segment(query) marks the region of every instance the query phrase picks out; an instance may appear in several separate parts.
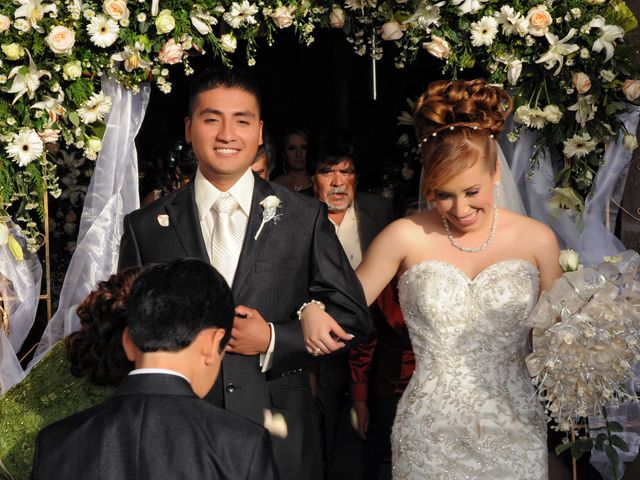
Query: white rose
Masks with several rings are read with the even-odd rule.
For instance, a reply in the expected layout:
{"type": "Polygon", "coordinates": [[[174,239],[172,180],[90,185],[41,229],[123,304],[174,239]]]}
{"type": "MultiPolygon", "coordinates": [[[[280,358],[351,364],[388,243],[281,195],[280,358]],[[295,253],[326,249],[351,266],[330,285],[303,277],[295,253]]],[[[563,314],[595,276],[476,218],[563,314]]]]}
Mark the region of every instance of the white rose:
{"type": "Polygon", "coordinates": [[[514,113],[514,120],[518,123],[528,126],[530,125],[531,110],[528,105],[523,105],[518,107],[514,113]]]}
{"type": "Polygon", "coordinates": [[[562,119],[563,114],[560,108],[555,105],[547,105],[543,110],[544,115],[547,121],[551,123],[556,124],[562,119]]]}
{"type": "Polygon", "coordinates": [[[92,160],[96,158],[102,147],[102,143],[100,139],[96,137],[91,137],[86,141],[85,153],[87,154],[87,158],[92,159],[92,160]]]}
{"type": "Polygon", "coordinates": [[[329,17],[330,19],[330,25],[332,28],[336,28],[340,29],[344,27],[345,23],[346,16],[345,12],[342,8],[338,7],[334,7],[330,13],[329,17]]]}
{"type": "Polygon", "coordinates": [[[381,35],[383,40],[391,41],[400,39],[403,35],[402,27],[399,23],[395,21],[384,23],[381,29],[381,35]]]}
{"type": "Polygon", "coordinates": [[[291,26],[293,22],[293,18],[292,14],[295,8],[295,7],[281,6],[275,9],[275,10],[270,16],[278,28],[283,29],[291,26]]]}
{"type": "Polygon", "coordinates": [[[80,61],[76,60],[72,61],[66,63],[63,67],[63,78],[70,80],[78,79],[82,74],[82,66],[80,61]]]}
{"type": "Polygon", "coordinates": [[[66,27],[59,25],[52,28],[49,34],[45,39],[50,49],[56,54],[69,54],[72,52],[75,41],[75,33],[66,27]]]}
{"type": "Polygon", "coordinates": [[[181,62],[183,56],[184,50],[181,44],[174,42],[176,41],[172,38],[165,43],[158,55],[158,57],[161,63],[170,65],[175,64],[181,62]]]}
{"type": "Polygon", "coordinates": [[[566,272],[577,271],[579,268],[579,254],[572,249],[564,249],[566,250],[561,250],[559,258],[559,263],[563,271],[566,272]]]}
{"type": "Polygon", "coordinates": [[[636,136],[633,134],[628,133],[624,135],[624,140],[623,142],[626,149],[631,151],[635,150],[638,146],[638,142],[636,136]]]}
{"type": "Polygon", "coordinates": [[[8,243],[9,235],[9,229],[6,223],[2,222],[1,224],[0,222],[0,246],[4,246],[8,243]]]}
{"type": "Polygon", "coordinates": [[[626,79],[623,85],[623,92],[626,96],[627,100],[632,101],[636,100],[640,95],[640,80],[632,79],[626,79]]]}
{"type": "Polygon", "coordinates": [[[112,18],[117,21],[129,18],[129,11],[125,0],[106,0],[103,5],[103,11],[112,18]]]}
{"type": "Polygon", "coordinates": [[[23,47],[17,43],[12,43],[10,44],[4,44],[0,47],[5,56],[10,60],[16,60],[24,56],[24,52],[25,52],[23,47]]]}
{"type": "Polygon", "coordinates": [[[539,5],[529,10],[526,18],[529,23],[528,33],[536,37],[544,36],[547,31],[549,26],[554,22],[545,5],[539,5]]]}
{"type": "Polygon", "coordinates": [[[281,438],[286,438],[288,435],[288,430],[286,421],[283,414],[275,412],[275,413],[268,409],[264,409],[264,428],[269,431],[271,435],[281,438]]]}
{"type": "Polygon", "coordinates": [[[281,201],[278,197],[274,195],[269,195],[271,196],[268,196],[260,202],[260,205],[265,209],[272,209],[276,208],[280,205],[281,201]]]}
{"type": "Polygon", "coordinates": [[[430,54],[439,59],[445,59],[449,57],[451,53],[450,47],[447,41],[443,38],[433,35],[432,34],[431,41],[423,44],[423,48],[425,48],[430,54]]]}
{"type": "Polygon", "coordinates": [[[171,10],[165,9],[160,12],[156,18],[155,23],[157,32],[161,34],[165,34],[171,32],[175,27],[175,20],[171,13],[171,10]]]}
{"type": "Polygon", "coordinates": [[[572,83],[578,92],[578,93],[583,94],[587,92],[591,87],[591,80],[587,75],[582,72],[576,72],[572,74],[572,83]]]}
{"type": "Polygon", "coordinates": [[[60,130],[52,129],[46,129],[43,131],[38,133],[41,139],[45,144],[50,143],[56,143],[59,139],[59,134],[60,130]]]}
{"type": "Polygon", "coordinates": [[[5,31],[9,29],[11,24],[11,19],[8,17],[4,15],[0,15],[0,33],[5,31]]]}
{"type": "Polygon", "coordinates": [[[237,47],[237,40],[233,34],[224,34],[221,38],[221,46],[222,50],[229,53],[233,53],[237,47]]]}

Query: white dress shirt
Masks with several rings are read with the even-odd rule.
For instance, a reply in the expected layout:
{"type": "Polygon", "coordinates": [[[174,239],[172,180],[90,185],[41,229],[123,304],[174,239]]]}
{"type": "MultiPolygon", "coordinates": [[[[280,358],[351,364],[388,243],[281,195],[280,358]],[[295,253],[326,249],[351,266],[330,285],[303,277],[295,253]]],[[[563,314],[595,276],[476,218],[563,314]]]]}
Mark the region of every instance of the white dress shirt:
{"type": "MultiPolygon", "coordinates": [[[[224,193],[211,184],[198,169],[194,181],[194,193],[202,232],[208,255],[211,262],[211,241],[215,222],[211,208],[216,200],[224,193]]],[[[238,202],[238,206],[232,215],[232,221],[235,227],[242,230],[242,239],[246,234],[246,230],[250,213],[255,181],[252,170],[249,168],[227,192],[238,202]]],[[[272,355],[275,344],[275,330],[272,323],[268,323],[271,331],[271,337],[268,349],[265,354],[260,354],[260,364],[263,372],[268,371],[271,366],[272,355]]],[[[238,257],[235,261],[234,276],[239,259],[238,257]]]]}
{"type": "Polygon", "coordinates": [[[332,221],[335,228],[338,239],[344,250],[352,267],[354,270],[358,267],[362,260],[362,252],[358,229],[358,223],[353,202],[346,211],[341,223],[338,225],[332,221]]]}
{"type": "Polygon", "coordinates": [[[156,368],[141,368],[139,369],[135,369],[128,374],[131,375],[154,374],[165,374],[170,375],[177,376],[182,378],[191,384],[190,380],[182,374],[176,371],[168,369],[156,368]]]}

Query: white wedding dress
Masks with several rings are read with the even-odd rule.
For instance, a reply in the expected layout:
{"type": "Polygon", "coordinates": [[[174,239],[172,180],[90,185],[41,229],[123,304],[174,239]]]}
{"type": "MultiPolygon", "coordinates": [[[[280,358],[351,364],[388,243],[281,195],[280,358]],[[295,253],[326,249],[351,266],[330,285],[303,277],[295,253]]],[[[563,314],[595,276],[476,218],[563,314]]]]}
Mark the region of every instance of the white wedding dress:
{"type": "Polygon", "coordinates": [[[392,435],[393,475],[394,480],[454,479],[505,480],[548,479],[546,431],[542,408],[535,395],[524,361],[529,330],[525,321],[537,298],[539,281],[537,268],[527,260],[513,259],[493,264],[482,271],[472,280],[456,266],[439,260],[427,260],[411,267],[401,277],[399,283],[400,304],[409,330],[416,359],[416,370],[399,404],[392,435]]]}

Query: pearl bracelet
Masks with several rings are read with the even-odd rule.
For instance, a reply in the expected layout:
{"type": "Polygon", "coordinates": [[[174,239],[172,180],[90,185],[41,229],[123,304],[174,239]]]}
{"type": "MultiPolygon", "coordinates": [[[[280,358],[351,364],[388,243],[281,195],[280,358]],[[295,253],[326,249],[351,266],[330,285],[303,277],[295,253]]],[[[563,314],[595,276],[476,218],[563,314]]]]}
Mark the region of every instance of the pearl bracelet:
{"type": "Polygon", "coordinates": [[[303,304],[297,311],[297,316],[299,321],[303,320],[302,319],[302,314],[305,309],[310,305],[315,304],[319,306],[323,311],[327,308],[326,307],[324,303],[320,301],[312,299],[308,302],[303,303],[303,304]]]}

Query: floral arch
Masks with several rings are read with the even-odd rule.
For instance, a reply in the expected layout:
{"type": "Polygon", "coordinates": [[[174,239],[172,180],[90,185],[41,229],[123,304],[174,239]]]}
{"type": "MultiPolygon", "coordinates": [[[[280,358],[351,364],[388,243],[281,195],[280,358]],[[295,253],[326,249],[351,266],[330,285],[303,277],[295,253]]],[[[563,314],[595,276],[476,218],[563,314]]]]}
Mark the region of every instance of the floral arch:
{"type": "MultiPolygon", "coordinates": [[[[316,28],[341,29],[357,54],[381,58],[388,43],[395,43],[395,64],[399,69],[419,55],[430,54],[442,60],[443,70],[453,77],[461,70],[474,65],[484,68],[490,81],[507,86],[514,95],[516,127],[509,136],[514,142],[522,129],[535,130],[538,135],[530,167],[535,168],[538,151],[552,151],[562,158],[564,166],[555,179],[557,203],[564,208],[581,209],[603,157],[603,146],[625,128],[615,116],[640,99],[640,80],[632,46],[624,40],[625,33],[638,24],[623,1],[587,0],[516,0],[507,4],[493,0],[347,0],[343,2],[259,0],[255,1],[117,0],[16,0],[0,6],[0,180],[3,219],[21,225],[30,251],[39,248],[44,196],[62,193],[54,166],[46,157],[47,144],[60,142],[83,151],[87,159],[95,159],[101,149],[105,118],[112,101],[100,89],[100,77],[104,73],[136,92],[141,83],[152,81],[164,93],[172,89],[168,65],[182,64],[186,75],[193,73],[189,59],[210,49],[227,65],[234,50],[244,47],[248,66],[255,64],[257,42],[274,43],[278,29],[294,28],[301,43],[312,44],[316,28]]],[[[633,132],[625,132],[624,145],[631,150],[637,143],[633,132]]],[[[12,240],[5,223],[0,223],[0,241],[12,240]]]]}

